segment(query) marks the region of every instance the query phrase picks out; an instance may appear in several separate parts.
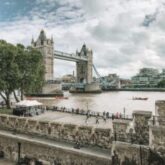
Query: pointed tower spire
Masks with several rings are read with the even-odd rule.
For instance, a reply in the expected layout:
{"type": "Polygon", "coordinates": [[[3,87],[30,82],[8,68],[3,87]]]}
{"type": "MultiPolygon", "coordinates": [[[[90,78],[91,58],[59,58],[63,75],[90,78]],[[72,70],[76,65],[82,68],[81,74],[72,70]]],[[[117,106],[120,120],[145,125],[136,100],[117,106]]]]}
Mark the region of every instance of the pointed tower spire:
{"type": "Polygon", "coordinates": [[[54,43],[53,36],[52,34],[51,37],[51,43],[54,43]]]}
{"type": "Polygon", "coordinates": [[[38,40],[43,41],[45,41],[47,39],[46,36],[46,35],[43,29],[42,29],[39,36],[38,40]]]}

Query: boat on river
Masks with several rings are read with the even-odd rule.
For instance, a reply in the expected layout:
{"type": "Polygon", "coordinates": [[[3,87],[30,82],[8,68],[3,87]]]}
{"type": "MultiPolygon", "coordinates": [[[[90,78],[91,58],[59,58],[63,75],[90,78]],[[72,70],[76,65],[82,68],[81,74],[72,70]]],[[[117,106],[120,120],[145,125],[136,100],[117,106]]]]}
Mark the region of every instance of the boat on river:
{"type": "Polygon", "coordinates": [[[146,97],[133,97],[132,100],[148,100],[148,98],[146,97]]]}

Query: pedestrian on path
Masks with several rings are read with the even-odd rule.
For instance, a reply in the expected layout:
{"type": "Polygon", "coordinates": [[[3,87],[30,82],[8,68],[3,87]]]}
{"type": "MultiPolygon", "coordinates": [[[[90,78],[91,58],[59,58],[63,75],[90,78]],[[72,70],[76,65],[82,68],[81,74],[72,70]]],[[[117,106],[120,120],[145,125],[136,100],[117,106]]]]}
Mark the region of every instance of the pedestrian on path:
{"type": "Polygon", "coordinates": [[[96,124],[99,124],[99,119],[97,115],[96,118],[96,124]]]}
{"type": "Polygon", "coordinates": [[[86,124],[90,116],[88,112],[87,112],[86,116],[86,120],[85,122],[86,124]]]}
{"type": "Polygon", "coordinates": [[[106,124],[106,116],[104,114],[103,119],[106,124]]]}

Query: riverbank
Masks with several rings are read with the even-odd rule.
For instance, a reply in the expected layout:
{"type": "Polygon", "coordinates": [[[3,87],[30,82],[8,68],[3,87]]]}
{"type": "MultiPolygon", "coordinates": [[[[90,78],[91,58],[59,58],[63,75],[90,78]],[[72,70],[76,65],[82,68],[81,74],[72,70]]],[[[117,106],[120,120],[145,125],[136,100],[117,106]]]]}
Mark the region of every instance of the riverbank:
{"type": "Polygon", "coordinates": [[[147,92],[165,92],[165,88],[122,88],[120,89],[103,89],[103,91],[135,91],[144,92],[142,91],[147,92]]]}

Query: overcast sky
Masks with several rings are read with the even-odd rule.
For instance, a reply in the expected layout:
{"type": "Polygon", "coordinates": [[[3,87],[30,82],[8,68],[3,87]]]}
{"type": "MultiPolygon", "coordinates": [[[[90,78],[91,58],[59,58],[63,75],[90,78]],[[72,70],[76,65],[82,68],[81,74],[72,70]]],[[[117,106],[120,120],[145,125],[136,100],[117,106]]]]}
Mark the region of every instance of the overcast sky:
{"type": "MultiPolygon", "coordinates": [[[[80,50],[83,43],[93,50],[94,64],[102,76],[111,73],[116,73],[124,78],[130,77],[137,73],[140,68],[145,67],[151,67],[160,69],[165,68],[165,0],[1,0],[0,9],[0,39],[4,39],[12,43],[21,43],[25,45],[30,45],[32,35],[36,40],[41,29],[44,29],[48,37],[54,36],[55,49],[58,50],[70,53],[80,50]]],[[[75,64],[71,62],[55,60],[55,77],[66,74],[71,74],[75,68],[75,64]]]]}

